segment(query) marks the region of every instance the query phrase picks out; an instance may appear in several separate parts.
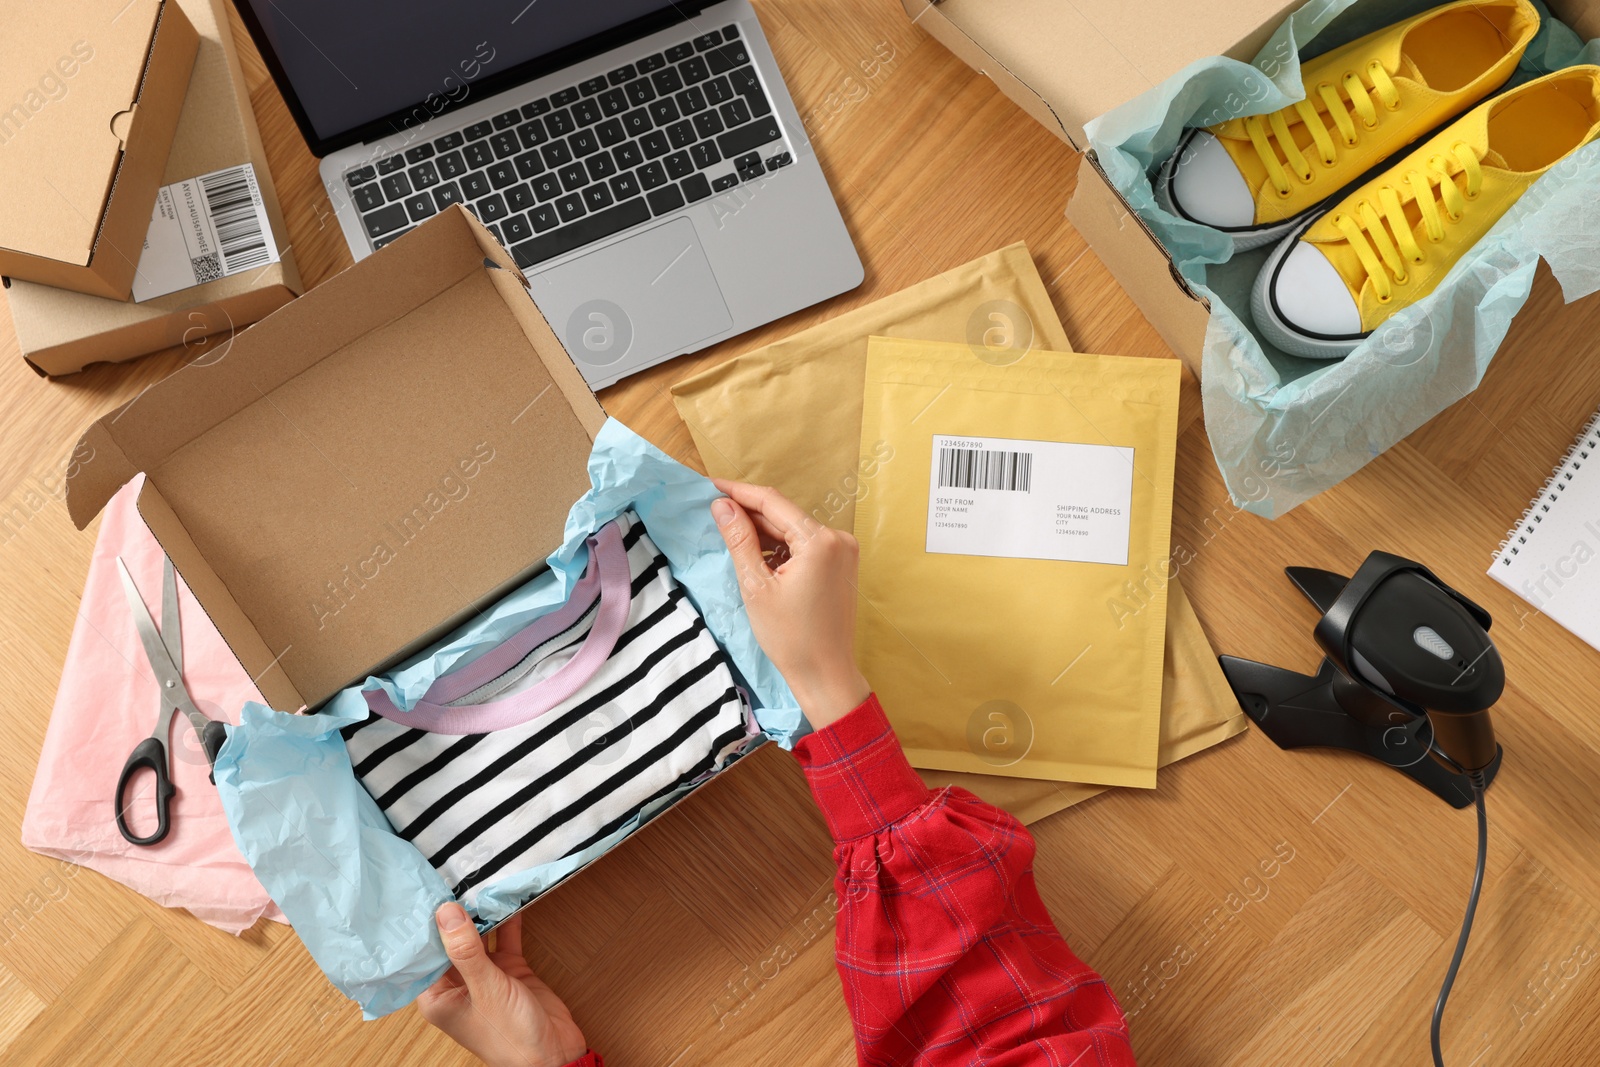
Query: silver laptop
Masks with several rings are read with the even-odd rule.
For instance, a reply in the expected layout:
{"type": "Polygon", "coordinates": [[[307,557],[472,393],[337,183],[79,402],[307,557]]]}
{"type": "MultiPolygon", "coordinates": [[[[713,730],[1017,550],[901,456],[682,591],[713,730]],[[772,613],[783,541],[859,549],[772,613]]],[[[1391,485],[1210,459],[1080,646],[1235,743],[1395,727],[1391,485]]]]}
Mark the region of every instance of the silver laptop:
{"type": "Polygon", "coordinates": [[[360,0],[236,0],[238,8],[314,154],[350,250],[358,261],[449,206],[463,205],[485,223],[529,276],[533,298],[595,389],[858,286],[864,271],[748,0],[701,4],[654,0],[360,0]]]}

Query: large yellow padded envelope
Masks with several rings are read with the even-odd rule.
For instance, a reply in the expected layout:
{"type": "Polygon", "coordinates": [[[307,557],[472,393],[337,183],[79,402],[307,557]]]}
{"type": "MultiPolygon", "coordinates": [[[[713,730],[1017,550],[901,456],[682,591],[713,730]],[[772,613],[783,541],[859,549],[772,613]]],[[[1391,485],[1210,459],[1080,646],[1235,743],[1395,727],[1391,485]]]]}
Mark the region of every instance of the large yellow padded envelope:
{"type": "MultiPolygon", "coordinates": [[[[969,340],[975,324],[986,330],[1005,326],[1006,312],[1017,308],[1027,321],[1013,324],[1012,336],[986,339],[1067,352],[1071,348],[1025,245],[1018,242],[674,384],[671,391],[709,474],[773,485],[817,516],[833,515],[828,525],[851,531],[856,496],[872,489],[858,471],[862,390],[869,335],[897,336],[949,341],[969,340]]],[[[1199,621],[1175,577],[1169,584],[1158,764],[1165,766],[1243,732],[1248,722],[1222,676],[1199,621]]],[[[931,787],[961,786],[1030,823],[1102,792],[1101,786],[985,774],[923,770],[921,775],[931,787]]]]}

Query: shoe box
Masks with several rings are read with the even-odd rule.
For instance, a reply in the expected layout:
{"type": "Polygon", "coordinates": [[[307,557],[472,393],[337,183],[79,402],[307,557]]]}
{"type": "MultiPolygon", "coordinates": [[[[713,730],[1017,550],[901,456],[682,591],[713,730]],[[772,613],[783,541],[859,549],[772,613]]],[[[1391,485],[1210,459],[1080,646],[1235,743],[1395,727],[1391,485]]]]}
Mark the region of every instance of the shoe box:
{"type": "Polygon", "coordinates": [[[198,48],[197,32],[175,0],[0,0],[0,223],[0,274],[121,300],[131,295],[137,261],[198,48]]]}
{"type": "MultiPolygon", "coordinates": [[[[135,249],[163,225],[175,230],[178,222],[156,204],[157,186],[180,194],[167,200],[175,205],[198,178],[249,169],[255,179],[266,236],[278,254],[275,260],[146,299],[134,300],[84,293],[14,277],[7,280],[5,295],[22,356],[41,375],[60,376],[74,373],[93,363],[123,361],[181,345],[192,351],[196,360],[216,360],[226,355],[228,336],[283,306],[303,290],[229,23],[226,0],[168,0],[167,6],[188,18],[200,40],[176,120],[176,130],[163,163],[158,162],[150,191],[139,207],[135,249]]],[[[180,269],[187,265],[181,258],[164,266],[180,269]]],[[[157,272],[145,269],[147,281],[157,272]]]]}
{"type": "MultiPolygon", "coordinates": [[[[1106,179],[1084,133],[1085,123],[1155,86],[1198,59],[1219,55],[1249,63],[1299,3],[1276,0],[1224,0],[1196,5],[1175,0],[1123,0],[1065,4],[1050,0],[901,0],[909,16],[963,60],[995,82],[996,86],[1039,122],[1083,154],[1067,216],[1172,349],[1198,374],[1210,307],[1179,274],[1166,250],[1106,179]]],[[[1546,0],[1552,14],[1587,39],[1600,35],[1600,0],[1546,0]]],[[[1396,20],[1436,5],[1409,3],[1397,6],[1396,20]]]]}

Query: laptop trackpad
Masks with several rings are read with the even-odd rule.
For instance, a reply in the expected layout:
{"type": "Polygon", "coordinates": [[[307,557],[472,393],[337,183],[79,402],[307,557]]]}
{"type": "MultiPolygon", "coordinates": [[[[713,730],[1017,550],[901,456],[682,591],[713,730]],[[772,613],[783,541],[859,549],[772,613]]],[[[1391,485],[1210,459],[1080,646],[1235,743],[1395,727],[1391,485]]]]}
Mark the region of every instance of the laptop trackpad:
{"type": "Polygon", "coordinates": [[[691,220],[681,217],[529,278],[532,296],[569,353],[590,382],[608,384],[632,368],[649,365],[732,327],[732,321],[691,220]]]}

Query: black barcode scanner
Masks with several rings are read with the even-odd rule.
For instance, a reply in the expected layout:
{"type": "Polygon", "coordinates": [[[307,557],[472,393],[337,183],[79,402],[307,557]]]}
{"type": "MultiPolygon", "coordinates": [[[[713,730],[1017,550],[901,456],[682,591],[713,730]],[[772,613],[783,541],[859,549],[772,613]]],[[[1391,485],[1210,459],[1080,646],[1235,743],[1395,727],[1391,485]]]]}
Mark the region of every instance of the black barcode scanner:
{"type": "Polygon", "coordinates": [[[1414,714],[1426,714],[1433,726],[1435,756],[1443,755],[1447,768],[1463,772],[1483,771],[1495,760],[1497,750],[1488,709],[1501,697],[1505,679],[1502,661],[1487,631],[1491,623],[1489,614],[1415,562],[1386,553],[1373,552],[1349,582],[1328,572],[1295,567],[1287,573],[1304,590],[1307,582],[1340,583],[1342,587],[1314,631],[1318,643],[1340,667],[1381,691],[1414,714]]]}
{"type": "Polygon", "coordinates": [[[1316,568],[1287,567],[1287,576],[1323,613],[1313,633],[1327,657],[1315,677],[1229,656],[1220,657],[1221,665],[1244,709],[1281,748],[1340,747],[1362,752],[1404,772],[1458,808],[1472,803],[1470,774],[1483,774],[1486,783],[1498,769],[1500,750],[1495,741],[1489,710],[1502,694],[1505,679],[1502,659],[1488,634],[1490,615],[1418,563],[1386,552],[1372,552],[1351,579],[1316,568]]]}
{"type": "Polygon", "coordinates": [[[1449,995],[1465,954],[1485,874],[1488,836],[1484,794],[1503,757],[1495,740],[1489,710],[1504,692],[1504,665],[1488,634],[1490,615],[1418,563],[1386,552],[1372,552],[1351,579],[1315,568],[1285,568],[1289,578],[1323,613],[1313,634],[1326,655],[1315,677],[1224,655],[1220,663],[1244,710],[1280,748],[1333,747],[1356,750],[1396,768],[1457,807],[1476,806],[1478,855],[1461,931],[1433,1011],[1429,1033],[1434,1067],[1443,1067],[1441,1026],[1449,995]]]}

